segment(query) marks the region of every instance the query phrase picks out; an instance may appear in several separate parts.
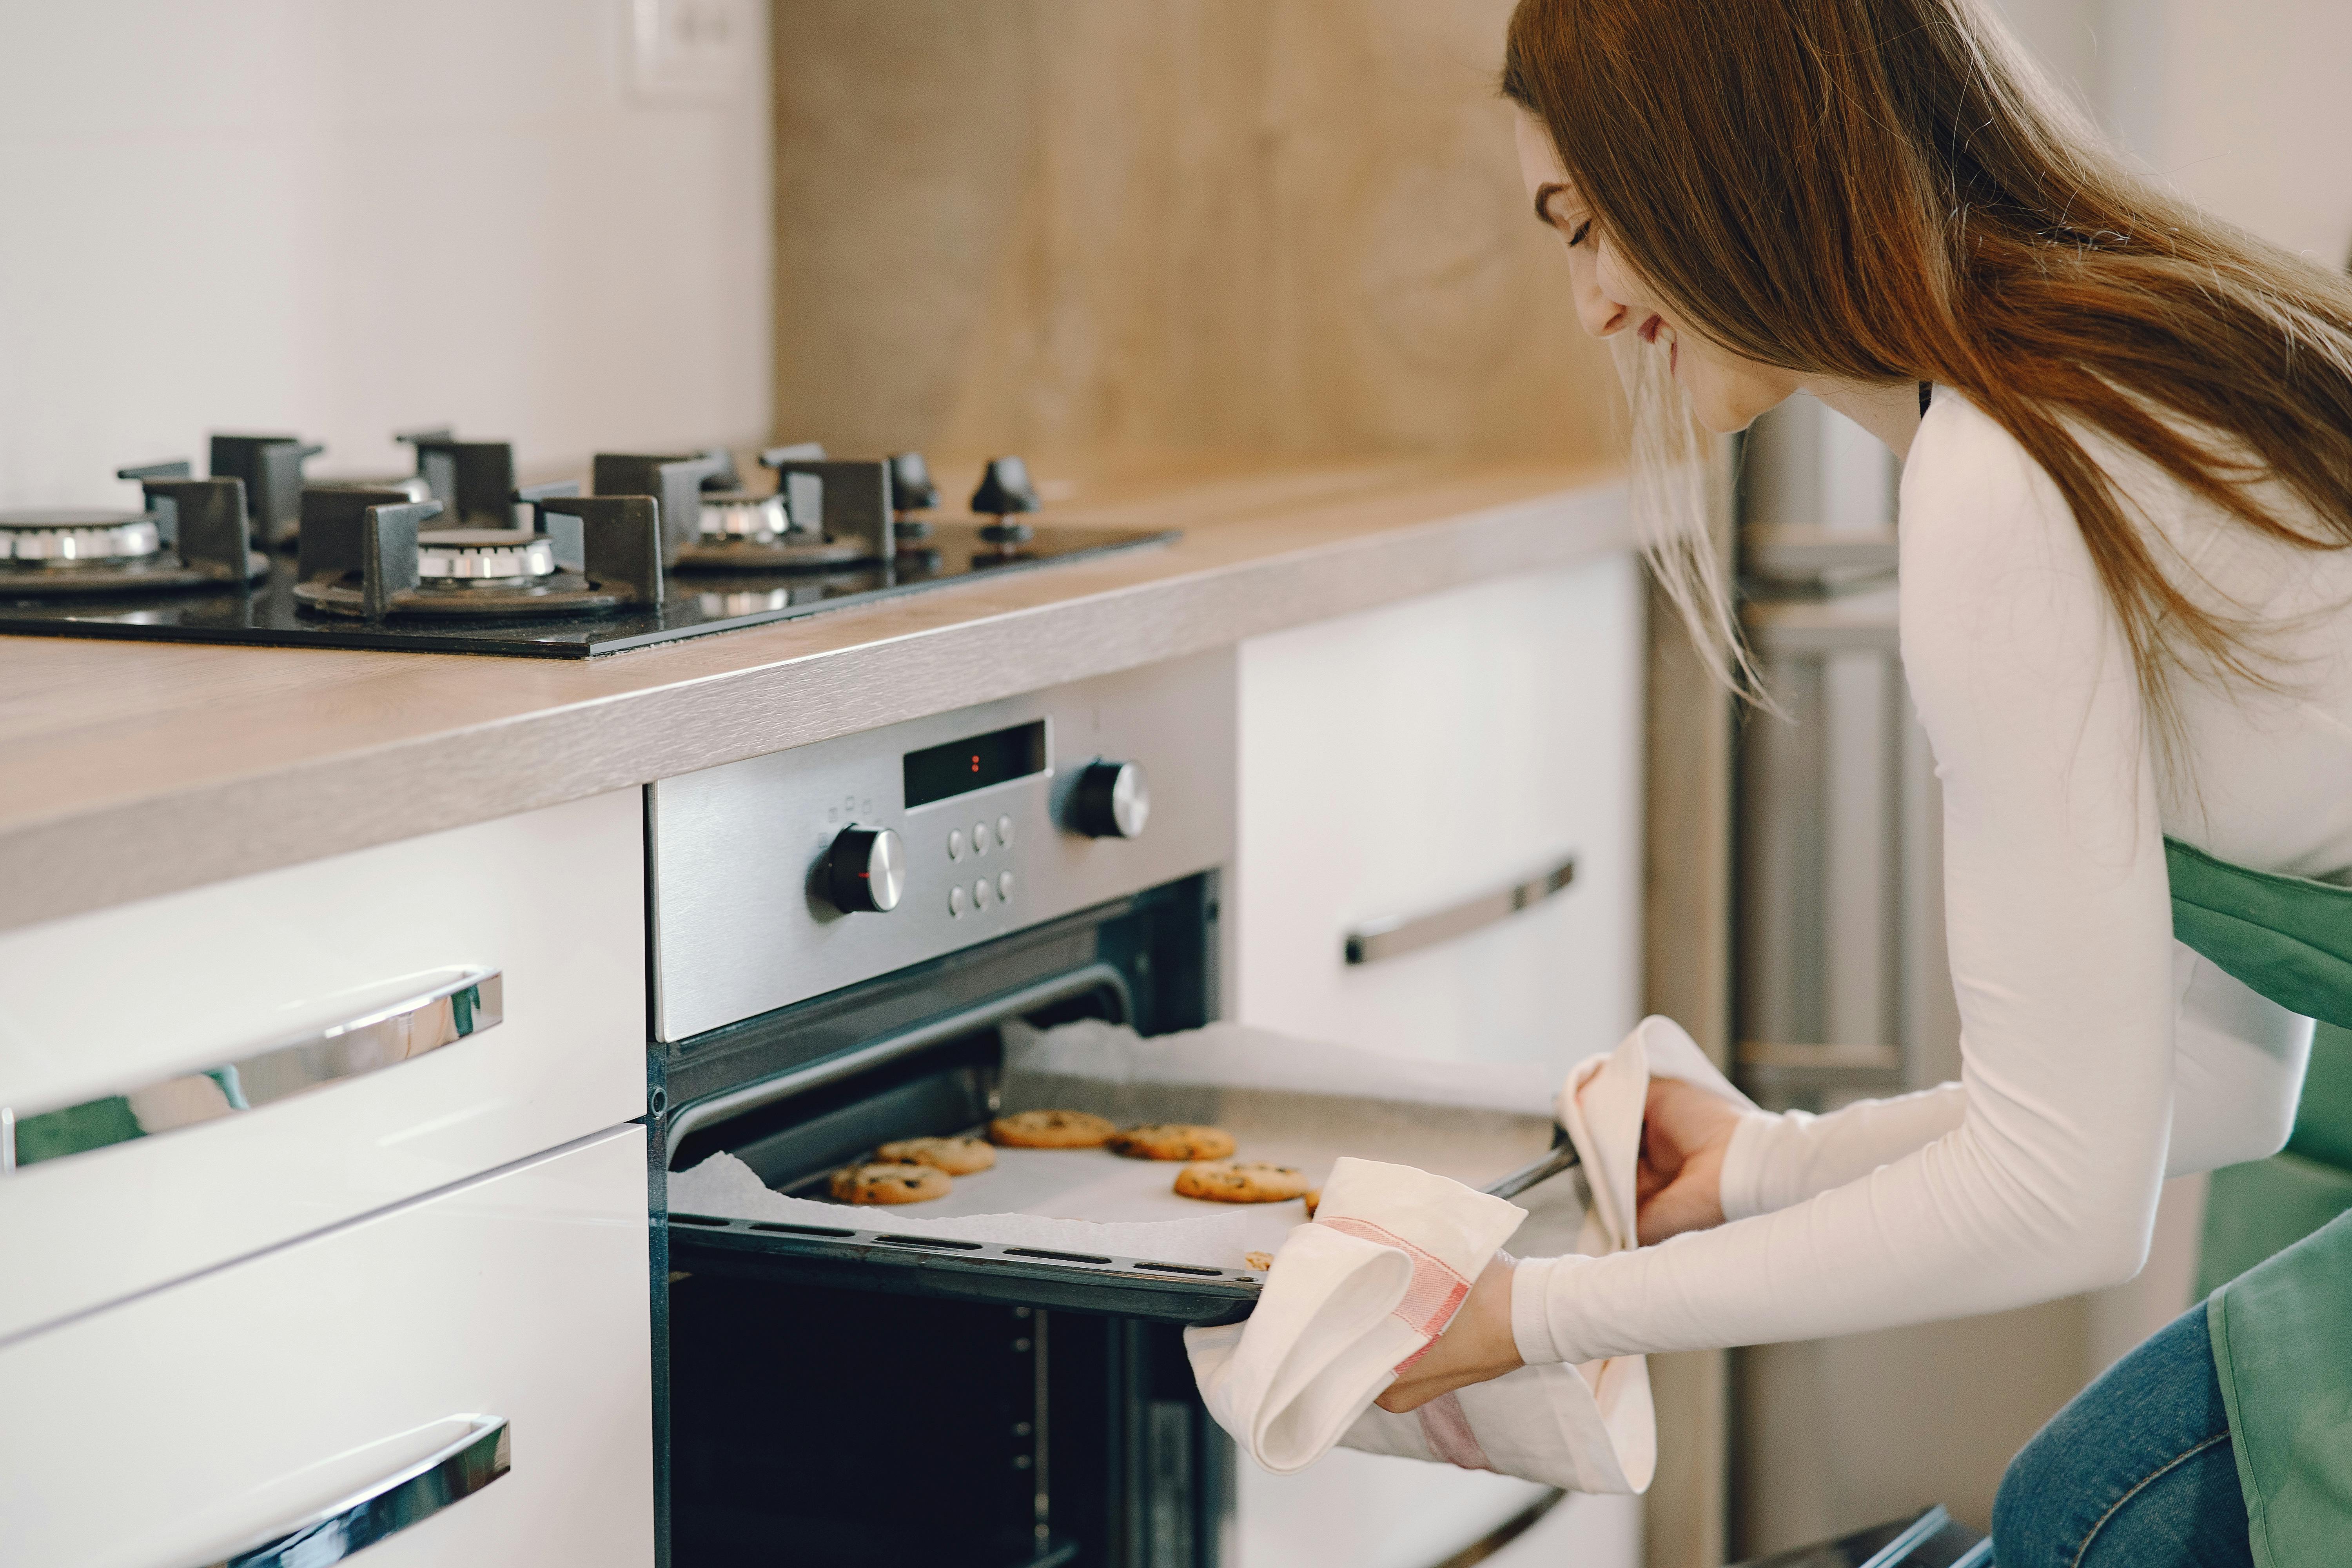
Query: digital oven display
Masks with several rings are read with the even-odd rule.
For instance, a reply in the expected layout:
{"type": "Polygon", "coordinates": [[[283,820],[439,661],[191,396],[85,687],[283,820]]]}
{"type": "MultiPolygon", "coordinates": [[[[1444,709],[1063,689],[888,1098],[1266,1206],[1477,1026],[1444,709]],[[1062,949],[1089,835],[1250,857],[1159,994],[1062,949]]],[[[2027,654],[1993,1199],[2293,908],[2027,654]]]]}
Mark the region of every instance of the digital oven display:
{"type": "Polygon", "coordinates": [[[903,759],[905,805],[909,809],[1020,777],[1043,773],[1046,766],[1045,721],[1042,720],[908,753],[903,759]]]}

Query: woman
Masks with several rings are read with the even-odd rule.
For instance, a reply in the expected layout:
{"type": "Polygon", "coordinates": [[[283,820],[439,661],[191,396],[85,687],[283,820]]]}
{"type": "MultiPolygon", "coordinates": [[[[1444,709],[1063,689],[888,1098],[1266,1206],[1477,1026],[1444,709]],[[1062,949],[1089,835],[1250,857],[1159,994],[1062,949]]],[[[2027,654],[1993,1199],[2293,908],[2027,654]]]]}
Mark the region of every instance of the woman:
{"type": "MultiPolygon", "coordinates": [[[[2014,1307],[2126,1280],[2144,1261],[2161,1180],[2273,1153],[2287,1137],[2315,1015],[2352,1026],[2352,946],[2326,935],[2352,931],[2352,289],[2135,179],[2040,82],[1978,0],[1522,0],[1510,24],[1505,79],[1536,217],[1559,233],[1584,327],[1631,349],[1638,416],[1660,411],[1641,389],[1662,370],[1699,423],[1727,433],[1801,389],[1854,418],[1901,457],[1902,658],[1944,782],[1948,945],[1964,1032],[1964,1081],[1821,1117],[1739,1115],[1672,1082],[1653,1095],[1637,1252],[1491,1267],[1441,1341],[1381,1401],[1398,1410],[1528,1362],[1796,1340],[2014,1307]],[[2174,942],[2177,899],[2185,934],[2201,909],[2242,941],[2174,942]]],[[[2151,1340],[2077,1399],[2011,1467],[1994,1514],[2003,1566],[2344,1562],[2352,1541],[2352,1228],[2335,1225],[2252,1273],[2151,1340]]],[[[1748,678],[1705,553],[1670,529],[1653,554],[1727,679],[1748,678]]]]}

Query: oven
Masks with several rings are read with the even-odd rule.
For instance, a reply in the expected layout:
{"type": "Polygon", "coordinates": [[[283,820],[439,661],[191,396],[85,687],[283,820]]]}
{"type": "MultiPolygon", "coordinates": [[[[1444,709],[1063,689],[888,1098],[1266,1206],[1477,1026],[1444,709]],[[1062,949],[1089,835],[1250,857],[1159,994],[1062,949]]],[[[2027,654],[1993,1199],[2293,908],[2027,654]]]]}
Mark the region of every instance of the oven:
{"type": "Polygon", "coordinates": [[[666,1561],[678,1564],[877,1561],[936,1552],[990,1568],[1067,1563],[1115,1568],[1211,1568],[1231,1528],[1234,1453],[1197,1400],[1181,1328],[1244,1316],[1257,1287],[1246,1271],[1038,1247],[949,1241],[893,1230],[894,1209],[841,1207],[822,1225],[669,1212],[667,1178],[725,1151],[777,1190],[821,1195],[824,1173],[889,1138],[972,1131],[996,1109],[1006,1025],[1102,1018],[1155,1035],[1205,1024],[1219,1013],[1220,879],[1234,847],[1234,659],[1222,651],[899,723],[665,782],[646,792],[653,1003],[647,1121],[652,1131],[657,1501],[666,1561]]]}

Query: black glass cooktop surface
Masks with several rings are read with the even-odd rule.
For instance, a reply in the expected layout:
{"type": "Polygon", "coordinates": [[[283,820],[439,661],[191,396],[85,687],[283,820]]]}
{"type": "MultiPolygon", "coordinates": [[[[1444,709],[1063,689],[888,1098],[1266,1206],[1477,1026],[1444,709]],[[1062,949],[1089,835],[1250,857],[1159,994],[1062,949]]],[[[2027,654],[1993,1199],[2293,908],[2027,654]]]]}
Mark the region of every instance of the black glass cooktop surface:
{"type": "Polygon", "coordinates": [[[926,553],[898,562],[801,574],[733,574],[676,569],[667,575],[666,603],[657,607],[539,617],[462,618],[394,616],[380,621],[340,617],[297,607],[292,558],[274,558],[266,583],[256,583],[248,601],[231,591],[202,590],[83,596],[11,596],[0,578],[0,632],[146,640],[467,653],[516,657],[586,658],[719,631],[779,621],[893,595],[1171,542],[1177,533],[1040,526],[1034,541],[1009,556],[982,543],[976,524],[936,523],[926,553]]]}

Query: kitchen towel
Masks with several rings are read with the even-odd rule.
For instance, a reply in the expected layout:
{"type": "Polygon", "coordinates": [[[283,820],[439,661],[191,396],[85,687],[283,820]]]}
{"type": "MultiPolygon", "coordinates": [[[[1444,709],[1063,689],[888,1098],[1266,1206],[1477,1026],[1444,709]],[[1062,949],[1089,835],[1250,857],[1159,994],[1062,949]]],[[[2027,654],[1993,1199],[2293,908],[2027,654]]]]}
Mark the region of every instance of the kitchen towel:
{"type": "MultiPolygon", "coordinates": [[[[1340,1161],[1313,1223],[1295,1228],[1277,1254],[1256,1311],[1244,1324],[1186,1331],[1187,1348],[1208,1409],[1256,1462],[1280,1474],[1301,1469],[1336,1445],[1507,1474],[1580,1491],[1626,1493],[1645,1490],[1655,1468],[1654,1422],[1644,1358],[1619,1357],[1581,1364],[1526,1367],[1441,1397],[1402,1415],[1371,1404],[1444,1329],[1524,1211],[1453,1182],[1402,1167],[1340,1161]]],[[[1635,1174],[1648,1083],[1653,1075],[1685,1079],[1746,1109],[1749,1106],[1677,1025],[1655,1016],[1643,1021],[1613,1052],[1583,1059],[1569,1074],[1555,1109],[1578,1152],[1590,1196],[1578,1250],[1599,1254],[1634,1247],[1635,1174]]]]}

